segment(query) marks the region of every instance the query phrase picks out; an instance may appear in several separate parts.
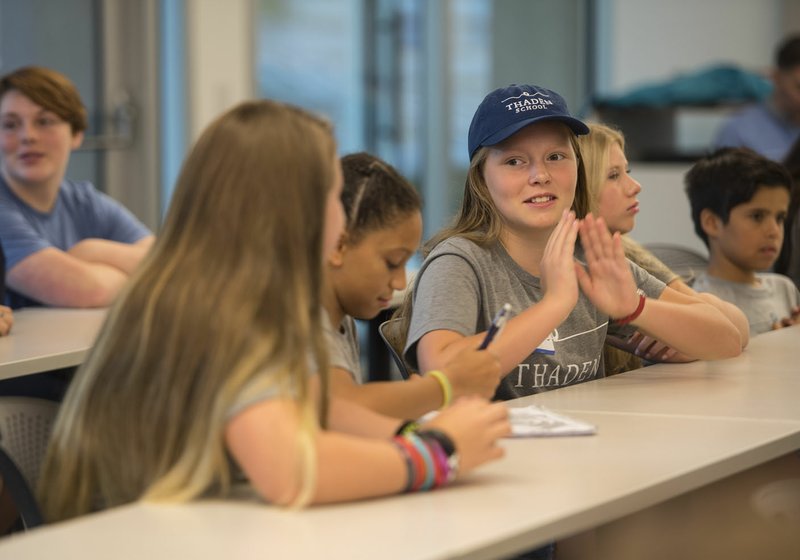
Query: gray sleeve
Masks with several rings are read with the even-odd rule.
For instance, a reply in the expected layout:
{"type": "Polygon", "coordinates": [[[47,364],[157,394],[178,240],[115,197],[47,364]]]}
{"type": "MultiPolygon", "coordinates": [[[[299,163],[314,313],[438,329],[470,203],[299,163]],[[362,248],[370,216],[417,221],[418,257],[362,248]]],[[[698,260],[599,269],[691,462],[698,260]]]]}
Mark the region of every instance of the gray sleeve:
{"type": "Polygon", "coordinates": [[[475,334],[480,310],[480,294],[479,281],[471,264],[462,257],[452,254],[443,254],[426,263],[417,276],[412,309],[412,315],[404,352],[404,357],[413,367],[417,368],[416,345],[423,336],[429,332],[437,330],[450,330],[466,336],[475,334]]]}
{"type": "Polygon", "coordinates": [[[347,317],[344,323],[345,327],[345,333],[337,333],[333,328],[326,325],[324,331],[329,353],[329,363],[330,367],[334,367],[349,372],[355,382],[361,385],[364,381],[360,363],[360,351],[357,336],[355,322],[351,317],[347,317]]]}
{"type": "Polygon", "coordinates": [[[648,298],[658,299],[666,287],[665,283],[646,271],[635,263],[629,262],[636,286],[643,291],[648,298]]]}
{"type": "Polygon", "coordinates": [[[798,288],[790,278],[784,275],[778,274],[773,274],[779,286],[778,291],[783,292],[783,298],[788,309],[790,310],[800,305],[800,291],[798,288]]]}

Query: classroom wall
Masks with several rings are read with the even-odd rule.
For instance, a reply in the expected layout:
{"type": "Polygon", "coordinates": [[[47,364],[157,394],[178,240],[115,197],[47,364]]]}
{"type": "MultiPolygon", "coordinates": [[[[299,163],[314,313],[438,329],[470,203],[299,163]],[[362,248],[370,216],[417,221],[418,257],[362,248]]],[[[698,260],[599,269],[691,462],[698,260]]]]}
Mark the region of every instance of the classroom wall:
{"type": "Polygon", "coordinates": [[[783,0],[673,0],[669,2],[658,0],[601,0],[603,12],[598,41],[605,43],[606,58],[597,77],[597,85],[600,93],[617,93],[645,82],[659,81],[678,73],[691,71],[722,61],[735,63],[753,71],[766,69],[770,66],[774,45],[784,33],[783,0]]]}
{"type": "Polygon", "coordinates": [[[186,3],[186,31],[188,66],[188,84],[187,91],[190,104],[188,127],[190,142],[194,141],[209,122],[221,113],[238,102],[255,96],[254,25],[254,0],[192,0],[186,3]]]}
{"type": "Polygon", "coordinates": [[[641,243],[669,243],[686,247],[707,255],[707,249],[694,232],[689,203],[683,191],[683,176],[690,167],[689,163],[663,164],[645,164],[633,162],[631,168],[632,176],[641,183],[643,189],[639,196],[640,210],[632,237],[641,243]]]}
{"type": "MultiPolygon", "coordinates": [[[[618,94],[646,83],[658,83],[680,73],[691,72],[716,63],[733,63],[752,71],[766,71],[771,67],[775,45],[787,32],[800,30],[800,2],[795,0],[655,0],[599,0],[600,27],[597,38],[598,64],[595,78],[598,92],[604,94],[618,94]]],[[[641,210],[633,237],[642,243],[669,242],[686,246],[707,254],[705,247],[693,231],[688,201],[683,191],[683,177],[690,163],[659,164],[632,162],[632,174],[642,184],[643,190],[639,197],[641,210]]],[[[699,111],[694,114],[689,111],[679,116],[676,128],[679,144],[694,151],[706,146],[725,114],[699,111]]]]}

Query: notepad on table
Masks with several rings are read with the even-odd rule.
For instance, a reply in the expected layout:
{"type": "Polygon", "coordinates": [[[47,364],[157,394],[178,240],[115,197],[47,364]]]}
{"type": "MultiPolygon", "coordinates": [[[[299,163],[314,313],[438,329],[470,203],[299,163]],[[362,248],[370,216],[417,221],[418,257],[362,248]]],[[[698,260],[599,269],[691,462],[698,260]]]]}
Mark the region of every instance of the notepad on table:
{"type": "Polygon", "coordinates": [[[558,413],[537,405],[530,405],[525,407],[509,408],[509,416],[512,428],[511,437],[544,437],[590,435],[596,434],[597,430],[595,426],[586,422],[558,413]]]}

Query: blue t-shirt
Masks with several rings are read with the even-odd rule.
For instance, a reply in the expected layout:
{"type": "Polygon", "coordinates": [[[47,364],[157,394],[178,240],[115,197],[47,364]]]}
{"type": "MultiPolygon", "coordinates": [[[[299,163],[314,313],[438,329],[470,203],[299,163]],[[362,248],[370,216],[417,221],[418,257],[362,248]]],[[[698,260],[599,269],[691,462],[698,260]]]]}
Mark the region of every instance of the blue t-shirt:
{"type": "MultiPolygon", "coordinates": [[[[41,250],[51,247],[66,251],[81,240],[95,238],[125,243],[134,243],[151,234],[150,230],[145,226],[127,209],[109,196],[99,191],[89,182],[76,182],[65,180],[61,184],[57,198],[52,210],[46,214],[30,207],[11,190],[0,175],[0,240],[5,257],[5,270],[8,271],[25,258],[41,250]]],[[[28,305],[39,305],[39,303],[8,290],[5,301],[13,307],[28,305]]]]}
{"type": "Polygon", "coordinates": [[[757,104],[746,108],[734,115],[724,123],[718,132],[714,140],[714,148],[731,147],[747,147],[768,158],[779,162],[783,160],[794,143],[800,136],[800,127],[789,122],[776,113],[771,107],[765,104],[757,104]]]}

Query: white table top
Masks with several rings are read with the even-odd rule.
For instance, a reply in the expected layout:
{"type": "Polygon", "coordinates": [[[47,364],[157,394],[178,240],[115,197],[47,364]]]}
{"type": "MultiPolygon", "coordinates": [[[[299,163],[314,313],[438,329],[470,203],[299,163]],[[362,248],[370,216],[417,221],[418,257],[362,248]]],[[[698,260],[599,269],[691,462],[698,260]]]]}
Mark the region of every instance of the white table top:
{"type": "Polygon", "coordinates": [[[33,307],[17,310],[14,314],[14,325],[10,334],[0,339],[0,379],[8,378],[79,365],[92,345],[107,312],[107,309],[73,309],[33,307]]]}
{"type": "Polygon", "coordinates": [[[555,409],[554,402],[571,406],[557,409],[599,426],[596,436],[506,440],[507,456],[445,490],[293,512],[248,501],[207,502],[184,505],[135,504],[0,541],[0,557],[21,560],[57,555],[61,559],[128,558],[265,558],[375,558],[390,559],[492,558],[524,550],[617,519],[800,448],[800,414],[796,413],[798,380],[789,371],[800,355],[800,326],[757,337],[744,356],[731,360],[673,366],[663,365],[515,401],[510,406],[535,402],[555,409]]]}
{"type": "Polygon", "coordinates": [[[537,395],[534,402],[552,409],[576,414],[584,410],[703,417],[788,420],[800,422],[800,404],[796,398],[800,393],[800,325],[754,337],[743,353],[738,358],[716,361],[701,361],[685,364],[660,364],[608,378],[599,383],[585,383],[537,395]]]}

